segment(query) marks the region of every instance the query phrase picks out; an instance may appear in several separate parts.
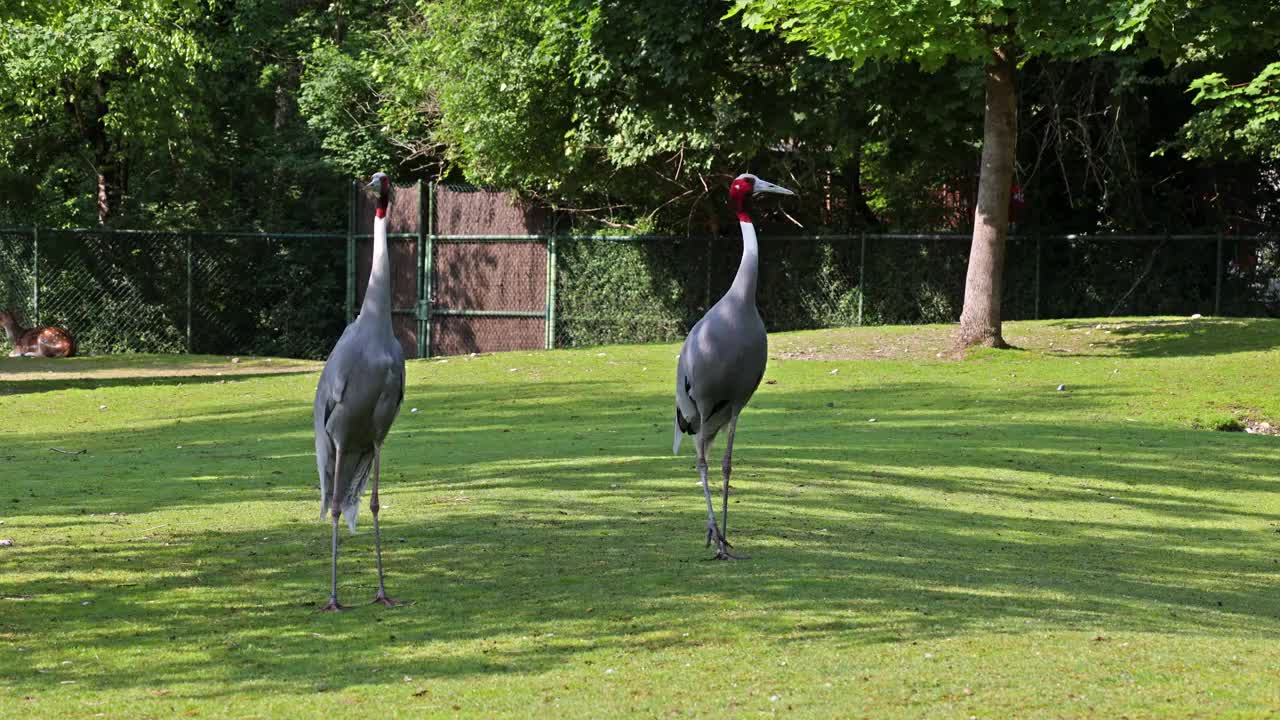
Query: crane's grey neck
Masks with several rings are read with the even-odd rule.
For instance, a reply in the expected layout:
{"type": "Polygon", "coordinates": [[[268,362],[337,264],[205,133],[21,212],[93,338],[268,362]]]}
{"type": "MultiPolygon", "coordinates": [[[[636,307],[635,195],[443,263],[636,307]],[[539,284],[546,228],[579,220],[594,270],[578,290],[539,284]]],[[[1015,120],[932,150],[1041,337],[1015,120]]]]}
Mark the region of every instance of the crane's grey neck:
{"type": "Polygon", "coordinates": [[[391,326],[391,284],[389,254],[387,244],[387,219],[383,217],[374,217],[373,247],[371,269],[365,294],[358,318],[362,322],[376,322],[391,326]]]}
{"type": "Polygon", "coordinates": [[[754,305],[755,301],[759,259],[757,239],[753,224],[749,221],[740,221],[743,244],[743,253],[737,273],[728,294],[744,302],[754,305]]]}

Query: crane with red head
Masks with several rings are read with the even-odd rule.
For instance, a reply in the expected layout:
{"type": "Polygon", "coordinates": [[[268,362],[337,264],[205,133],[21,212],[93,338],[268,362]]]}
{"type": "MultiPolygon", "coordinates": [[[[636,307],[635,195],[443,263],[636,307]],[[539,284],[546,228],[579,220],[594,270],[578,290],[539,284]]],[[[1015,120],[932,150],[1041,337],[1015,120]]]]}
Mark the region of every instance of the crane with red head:
{"type": "Polygon", "coordinates": [[[730,205],[739,220],[743,242],[743,252],[734,281],[726,293],[694,326],[683,344],[677,365],[676,399],[673,452],[678,454],[683,434],[693,435],[697,452],[697,467],[708,510],[706,545],[716,544],[716,559],[729,560],[743,557],[732,554],[727,539],[727,509],[734,437],[738,418],[762,380],[767,361],[767,332],[756,305],[756,290],[759,261],[757,237],[750,213],[753,196],[763,193],[794,195],[792,191],[765,181],[751,174],[743,174],[734,179],[730,187],[730,205]],[[726,428],[726,445],[722,463],[723,491],[721,526],[717,522],[708,482],[707,456],[716,435],[726,428]]]}
{"type": "Polygon", "coordinates": [[[395,604],[385,592],[380,541],[379,512],[379,476],[381,448],[402,404],[405,386],[405,362],[401,345],[394,333],[392,322],[390,258],[387,243],[387,212],[391,191],[390,178],[382,172],[375,174],[369,186],[378,192],[373,222],[372,268],[358,317],[347,327],[326,360],[317,388],[314,404],[315,447],[321,494],[321,519],[327,510],[331,516],[331,590],[328,603],[321,609],[332,611],[344,610],[337,597],[338,520],[343,516],[354,533],[361,495],[372,478],[370,505],[373,521],[379,586],[374,601],[389,606],[395,604]]]}

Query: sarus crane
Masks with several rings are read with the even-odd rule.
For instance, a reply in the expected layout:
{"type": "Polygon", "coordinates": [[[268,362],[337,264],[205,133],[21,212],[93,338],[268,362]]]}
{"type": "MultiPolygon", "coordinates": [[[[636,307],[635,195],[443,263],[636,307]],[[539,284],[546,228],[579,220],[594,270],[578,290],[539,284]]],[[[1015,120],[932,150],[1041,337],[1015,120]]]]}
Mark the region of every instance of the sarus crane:
{"type": "Polygon", "coordinates": [[[755,303],[759,256],[756,233],[749,213],[752,196],[759,193],[795,194],[791,191],[763,180],[751,174],[742,174],[733,180],[730,189],[730,203],[740,223],[743,242],[743,252],[738,270],[730,289],[693,327],[683,345],[678,359],[673,453],[678,454],[683,434],[693,435],[697,452],[697,468],[706,500],[708,513],[706,544],[717,543],[715,559],[728,560],[746,558],[732,554],[727,539],[727,510],[734,436],[739,415],[762,380],[767,360],[767,333],[755,303]],[[717,433],[727,426],[727,438],[722,465],[723,485],[722,525],[718,528],[708,483],[707,455],[717,433]]]}
{"type": "Polygon", "coordinates": [[[319,380],[314,405],[315,446],[321,493],[321,520],[329,510],[332,520],[331,553],[331,593],[324,611],[342,611],[337,595],[338,520],[341,513],[352,533],[355,529],[360,497],[372,476],[370,507],[373,519],[378,578],[378,587],[374,602],[389,606],[396,604],[385,592],[380,544],[378,484],[381,448],[402,404],[405,385],[405,363],[402,348],[394,333],[392,324],[390,264],[387,243],[387,213],[391,183],[386,173],[375,173],[370,184],[378,193],[374,221],[372,264],[365,295],[357,318],[345,330],[328,357],[319,380]]]}

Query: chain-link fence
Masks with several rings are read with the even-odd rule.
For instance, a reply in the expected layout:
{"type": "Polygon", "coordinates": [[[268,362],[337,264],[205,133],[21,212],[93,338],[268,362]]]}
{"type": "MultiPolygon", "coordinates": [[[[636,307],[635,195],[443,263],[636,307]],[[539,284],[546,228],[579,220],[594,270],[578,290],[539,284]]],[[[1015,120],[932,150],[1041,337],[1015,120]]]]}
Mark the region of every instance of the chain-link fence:
{"type": "MultiPolygon", "coordinates": [[[[742,250],[738,237],[643,237],[552,235],[529,232],[540,221],[515,204],[487,214],[497,194],[418,186],[397,188],[391,238],[395,327],[409,357],[678,339],[730,285],[742,250]],[[459,230],[496,227],[525,233],[476,235],[459,230]]],[[[73,331],[82,353],[182,352],[323,358],[359,306],[369,269],[370,235],[354,233],[355,215],[365,201],[353,189],[352,222],[346,233],[182,233],[94,230],[0,230],[0,302],[33,324],[58,324],[73,331]]],[[[1008,319],[1164,314],[1266,315],[1280,310],[1280,235],[1238,237],[1214,235],[1096,236],[1014,234],[1007,245],[1003,314],[1008,319]]],[[[954,322],[961,312],[970,236],[955,234],[776,235],[763,230],[757,304],[772,331],[857,325],[954,322]]]]}
{"type": "Polygon", "coordinates": [[[27,231],[0,231],[0,299],[30,324],[58,325],[71,330],[83,355],[130,352],[175,353],[181,352],[323,357],[345,325],[343,313],[345,235],[182,233],[131,231],[38,229],[27,231]]]}
{"type": "MultiPolygon", "coordinates": [[[[1002,307],[1005,320],[1159,314],[1273,315],[1280,311],[1280,235],[1234,237],[1203,235],[1011,235],[1007,244],[1002,307]]],[[[967,234],[905,234],[883,233],[800,237],[761,235],[757,303],[771,331],[864,325],[943,323],[957,321],[961,313],[971,236],[967,234]]],[[[677,340],[730,285],[742,250],[739,238],[564,237],[555,239],[554,346],[562,347],[620,342],[677,340]]]]}
{"type": "Polygon", "coordinates": [[[27,230],[8,230],[0,229],[0,309],[14,310],[26,319],[35,316],[33,304],[35,300],[34,290],[36,279],[33,274],[35,270],[33,255],[35,247],[33,231],[27,230]]]}
{"type": "Polygon", "coordinates": [[[344,299],[348,278],[343,266],[348,250],[343,235],[315,235],[215,236],[190,238],[192,266],[190,351],[200,353],[233,353],[314,358],[325,357],[346,325],[344,299]]]}

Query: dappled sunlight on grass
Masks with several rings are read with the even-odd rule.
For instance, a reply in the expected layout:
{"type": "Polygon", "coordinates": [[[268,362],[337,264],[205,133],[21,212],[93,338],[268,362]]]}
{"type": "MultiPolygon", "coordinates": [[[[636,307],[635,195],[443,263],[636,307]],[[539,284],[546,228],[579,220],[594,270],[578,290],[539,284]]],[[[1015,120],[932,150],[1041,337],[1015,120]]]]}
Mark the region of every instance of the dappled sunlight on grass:
{"type": "MultiPolygon", "coordinates": [[[[705,509],[689,442],[680,457],[671,457],[670,346],[412,361],[406,403],[383,458],[383,528],[389,593],[412,604],[391,610],[363,606],[373,595],[372,529],[365,509],[357,536],[342,535],[340,598],[358,607],[337,617],[315,613],[327,584],[328,523],[320,520],[309,417],[314,372],[199,382],[198,378],[16,381],[0,412],[12,412],[28,382],[38,384],[49,408],[8,435],[0,453],[11,478],[0,489],[0,535],[15,542],[0,551],[0,691],[20,700],[0,711],[38,717],[99,712],[90,702],[130,708],[128,716],[317,714],[350,705],[396,713],[523,717],[553,701],[564,716],[700,714],[738,702],[730,716],[769,713],[783,696],[796,716],[828,716],[855,697],[870,716],[1072,714],[1061,710],[1068,694],[1090,694],[1090,716],[1250,713],[1276,699],[1267,675],[1280,661],[1280,504],[1277,438],[1193,429],[1238,404],[1280,416],[1280,387],[1264,380],[1280,354],[1265,348],[1269,364],[1223,351],[1208,361],[1161,355],[1059,357],[1037,351],[952,362],[774,360],[739,428],[729,518],[729,539],[752,559],[737,564],[704,562],[705,509]],[[1137,672],[1141,688],[1114,680],[1137,672]]],[[[1061,333],[1053,322],[1018,331],[1061,333]]]]}

